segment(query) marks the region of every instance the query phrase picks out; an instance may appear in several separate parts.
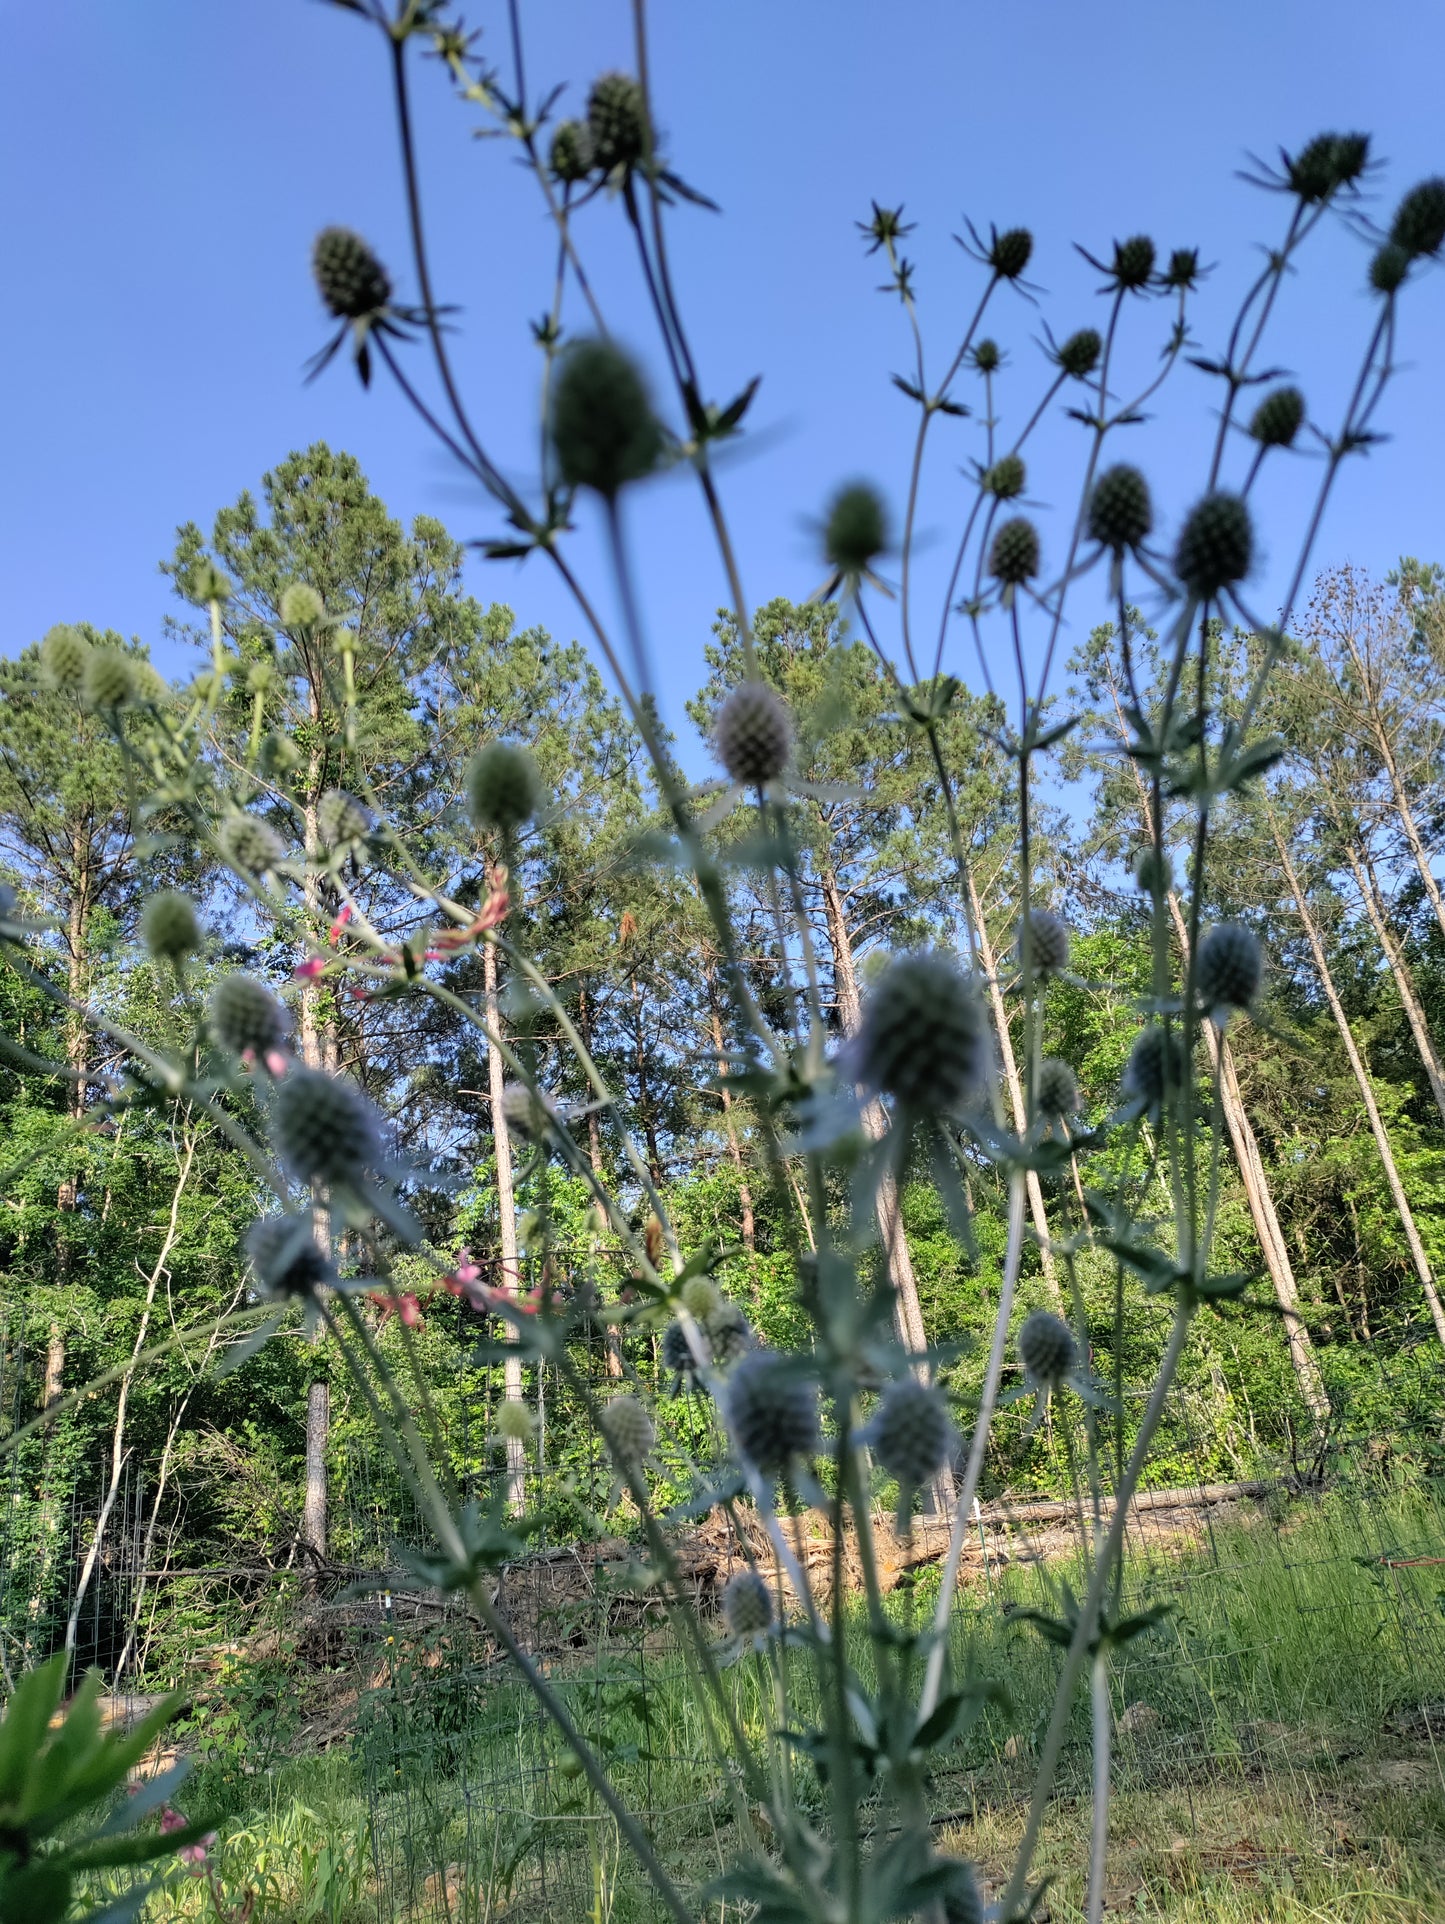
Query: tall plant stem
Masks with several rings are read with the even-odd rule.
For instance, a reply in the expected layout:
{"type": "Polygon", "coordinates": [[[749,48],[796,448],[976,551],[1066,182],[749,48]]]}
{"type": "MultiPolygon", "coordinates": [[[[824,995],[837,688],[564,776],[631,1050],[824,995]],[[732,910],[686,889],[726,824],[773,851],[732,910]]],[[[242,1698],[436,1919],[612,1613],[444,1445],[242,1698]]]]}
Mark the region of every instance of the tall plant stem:
{"type": "Polygon", "coordinates": [[[1104,1907],[1110,1789],[1112,1712],[1108,1670],[1108,1646],[1101,1643],[1094,1653],[1091,1671],[1092,1743],[1093,1753],[1093,1802],[1086,1924],[1100,1924],[1104,1907]]]}

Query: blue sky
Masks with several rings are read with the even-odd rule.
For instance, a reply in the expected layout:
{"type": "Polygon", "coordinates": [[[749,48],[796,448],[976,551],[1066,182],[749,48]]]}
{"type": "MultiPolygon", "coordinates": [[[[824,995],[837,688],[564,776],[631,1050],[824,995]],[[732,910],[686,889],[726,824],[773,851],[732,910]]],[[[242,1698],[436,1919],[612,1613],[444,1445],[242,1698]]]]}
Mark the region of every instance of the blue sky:
{"type": "MultiPolygon", "coordinates": [[[[724,400],[760,372],[756,447],[731,461],[723,479],[750,597],[808,593],[822,576],[807,523],[839,479],[867,473],[901,506],[913,418],[888,376],[907,365],[907,336],[853,227],[873,199],[905,203],[934,364],[947,354],[979,280],[951,239],[964,217],[1033,227],[1042,310],[1006,299],[990,326],[1012,358],[1001,406],[1016,421],[1040,391],[1039,318],[1062,334],[1102,316],[1092,274],[1071,250],[1142,230],[1218,263],[1197,316],[1201,344],[1216,347],[1261,241],[1279,233],[1285,206],[1235,178],[1243,159],[1334,126],[1370,129],[1385,160],[1375,211],[1422,175],[1445,170],[1437,85],[1445,58],[1445,11],[1428,0],[1330,0],[1215,0],[1207,7],[1134,0],[1084,7],[1059,0],[913,0],[888,8],[847,0],[652,0],[655,93],[668,151],[685,177],[723,202],[723,216],[681,209],[672,224],[678,280],[710,394],[724,400]]],[[[319,0],[76,0],[62,11],[5,1],[0,136],[9,295],[3,314],[0,649],[11,654],[57,620],[89,619],[159,642],[170,587],[156,569],[182,519],[209,517],[289,450],[320,437],[353,451],[396,514],[437,513],[463,538],[495,532],[495,520],[385,383],[365,396],[343,363],[305,387],[301,365],[327,333],[306,269],[313,232],[335,220],[367,233],[411,293],[383,51],[374,32],[319,0]]],[[[426,62],[415,85],[439,297],[459,304],[458,360],[479,422],[502,467],[524,480],[534,464],[538,356],[527,326],[549,299],[553,249],[533,187],[426,62]]],[[[1316,553],[1381,571],[1403,551],[1445,558],[1440,448],[1445,441],[1445,271],[1411,289],[1400,347],[1407,365],[1378,422],[1392,439],[1346,475],[1316,553]]],[[[631,506],[648,629],[669,719],[701,678],[701,649],[724,586],[693,490],[679,477],[652,484],[631,506]]],[[[1283,301],[1276,345],[1326,422],[1334,417],[1372,316],[1360,244],[1332,226],[1283,301]]],[[[576,108],[598,70],[631,62],[626,0],[523,0],[532,91],[566,80],[576,108]]],[[[1145,466],[1170,526],[1197,485],[1213,393],[1187,370],[1125,453],[1145,466]]],[[[616,206],[590,209],[578,234],[617,329],[658,365],[616,206]]],[[[934,592],[963,493],[956,470],[980,445],[971,422],[942,426],[927,479],[921,578],[934,592]]],[[[579,626],[559,584],[537,561],[470,567],[470,586],[569,637],[579,626]]],[[[1268,605],[1295,533],[1306,480],[1295,468],[1261,500],[1269,516],[1257,602],[1268,605]]],[[[584,513],[578,561],[611,606],[607,566],[584,513]]],[[[503,6],[467,7],[495,60],[506,57],[503,6]]],[[[1071,473],[1084,437],[1062,422],[1038,446],[1071,473]]],[[[1047,550],[1065,482],[1035,469],[1047,550]]],[[[1133,317],[1141,369],[1164,321],[1158,306],[1133,317]]],[[[958,629],[948,664],[975,678],[958,629]]]]}

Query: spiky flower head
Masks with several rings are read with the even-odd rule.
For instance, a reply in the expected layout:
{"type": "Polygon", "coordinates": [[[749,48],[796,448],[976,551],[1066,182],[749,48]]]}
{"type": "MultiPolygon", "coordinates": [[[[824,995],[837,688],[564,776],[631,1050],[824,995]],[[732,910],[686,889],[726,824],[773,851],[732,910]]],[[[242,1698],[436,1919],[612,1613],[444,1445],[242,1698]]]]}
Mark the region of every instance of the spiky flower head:
{"type": "Polygon", "coordinates": [[[275,829],[261,817],[247,812],[240,812],[223,822],[219,839],[226,858],[236,869],[246,874],[264,874],[273,868],[284,856],[284,844],[275,829]]]}
{"type": "Polygon", "coordinates": [[[887,546],[889,535],[887,510],[881,494],[870,483],[860,481],[845,484],[836,491],[829,503],[824,530],[825,555],[830,565],[846,577],[855,578],[864,574],[887,546]]]}
{"type": "Polygon", "coordinates": [[[974,1865],[967,1860],[956,1858],[943,1859],[950,1867],[950,1875],[942,1896],[945,1924],[984,1924],[985,1905],[974,1865]]]}
{"type": "Polygon", "coordinates": [[[1039,1309],[1032,1312],[1021,1325],[1017,1340],[1018,1355],[1028,1380],[1037,1385],[1055,1388],[1065,1380],[1077,1366],[1078,1351],[1074,1336],[1067,1322],[1052,1311],[1039,1309]]]}
{"type": "Polygon", "coordinates": [[[325,620],[324,600],[314,586],[304,581],[296,581],[287,585],[281,596],[279,610],[282,625],[289,630],[305,630],[313,628],[325,620]]]}
{"type": "Polygon", "coordinates": [[[661,1358],[663,1369],[678,1379],[680,1384],[692,1385],[698,1377],[698,1363],[689,1341],[688,1335],[681,1322],[674,1320],[665,1326],[661,1340],[661,1358]]]}
{"type": "Polygon", "coordinates": [[[1193,290],[1200,276],[1199,252],[1197,248],[1177,248],[1171,252],[1168,267],[1160,274],[1163,286],[1178,291],[1193,290]]]}
{"type": "Polygon", "coordinates": [[[518,1398],[506,1397],[497,1409],[497,1433],[505,1441],[525,1445],[532,1441],[536,1429],[535,1419],[530,1408],[518,1398]]]}
{"type": "Polygon", "coordinates": [[[655,1446],[656,1432],[652,1417],[640,1400],[632,1393],[612,1397],[601,1409],[599,1420],[606,1441],[619,1463],[635,1470],[643,1465],[655,1446]]]}
{"type": "Polygon", "coordinates": [[[1183,585],[1198,600],[1209,600],[1248,574],[1253,560],[1253,530],[1249,510],[1241,497],[1223,491],[1203,497],[1189,513],[1179,535],[1174,558],[1174,573],[1183,585]]]}
{"type": "Polygon", "coordinates": [[[274,1297],[310,1297],[333,1280],[333,1267],[316,1241],[309,1218],[289,1213],[259,1217],[250,1227],[245,1238],[246,1257],[262,1294],[274,1297]]]}
{"type": "Polygon", "coordinates": [[[638,81],[626,73],[614,71],[600,76],[594,83],[588,99],[587,122],[595,164],[605,173],[617,167],[632,167],[643,159],[647,149],[646,107],[643,91],[638,81]]]}
{"type": "Polygon", "coordinates": [[[727,1370],[755,1346],[754,1333],[742,1309],[731,1300],[723,1299],[701,1321],[714,1366],[720,1370],[727,1370]]]}
{"type": "Polygon", "coordinates": [[[1085,379],[1095,368],[1102,352],[1102,337],[1093,328],[1084,328],[1069,336],[1058,349],[1055,358],[1060,369],[1072,378],[1085,379]]]}
{"type": "Polygon", "coordinates": [[[1123,1079],[1123,1092],[1127,1100],[1141,1103],[1149,1110],[1163,1103],[1167,1087],[1176,1097],[1183,1092],[1186,1067],[1181,1039],[1175,1032],[1155,1023],[1141,1030],[1132,1048],[1123,1079]]]}
{"type": "Polygon", "coordinates": [[[1238,923],[1226,922],[1213,926],[1200,941],[1196,965],[1196,984],[1200,1000],[1206,1009],[1248,1009],[1259,990],[1263,969],[1263,958],[1260,943],[1252,930],[1238,923]]]}
{"type": "Polygon", "coordinates": [[[1147,285],[1153,272],[1156,256],[1156,245],[1149,236],[1139,235],[1115,242],[1112,269],[1113,279],[1120,288],[1137,291],[1147,285]]]}
{"type": "Polygon", "coordinates": [[[980,482],[984,490],[1001,500],[1015,499],[1023,493],[1026,485],[1026,465],[1020,456],[1011,453],[1003,456],[984,472],[980,482]]]}
{"type": "Polygon", "coordinates": [[[1292,385],[1275,389],[1260,402],[1249,424],[1249,432],[1253,439],[1263,447],[1290,447],[1295,440],[1305,417],[1305,400],[1300,390],[1292,385]]]}
{"type": "Polygon", "coordinates": [[[764,682],[746,681],[734,688],[720,708],[714,728],[714,744],[718,758],[733,781],[748,787],[761,787],[779,778],[787,767],[792,745],[792,729],[789,711],[781,696],[764,682]]]}
{"type": "Polygon", "coordinates": [[[233,587],[228,577],[212,557],[203,554],[184,575],[184,590],[189,599],[201,606],[228,601],[233,593],[233,587]]]}
{"type": "Polygon", "coordinates": [[[540,1141],[557,1118],[557,1106],[553,1099],[540,1090],[532,1090],[524,1082],[508,1081],[503,1086],[501,1101],[503,1119],[510,1130],[527,1139],[540,1141]]]}
{"type": "Polygon", "coordinates": [[[1088,514],[1088,532],[1091,539],[1117,555],[1138,548],[1151,532],[1153,524],[1152,500],[1147,482],[1139,470],[1127,464],[1118,464],[1109,468],[1099,477],[1090,500],[1088,514]]]}
{"type": "Polygon", "coordinates": [[[284,1164],[298,1180],[318,1188],[355,1188],[382,1159],[382,1125],[376,1110],[355,1083],[317,1069],[296,1067],[276,1085],[271,1118],[272,1140],[284,1164]]]}
{"type": "Polygon", "coordinates": [[[46,679],[53,688],[74,689],[81,685],[91,652],[90,644],[78,629],[68,624],[58,624],[48,631],[41,644],[41,663],[46,679]]]}
{"type": "Polygon", "coordinates": [[[744,1462],[764,1477],[778,1477],[813,1456],[818,1446],[817,1386],[796,1371],[787,1357],[761,1348],[741,1358],[732,1372],[723,1395],[723,1412],[735,1446],[744,1462]]]}
{"type": "Polygon", "coordinates": [[[868,997],[854,1049],[858,1081],[891,1096],[906,1108],[921,1114],[947,1114],[965,1105],[983,1086],[989,1067],[987,1028],[982,1002],[973,983],[942,953],[926,951],[899,955],[890,961],[868,997]]]}
{"type": "Polygon", "coordinates": [[[1359,177],[1368,162],[1369,135],[1326,132],[1312,138],[1296,156],[1284,156],[1286,178],[1291,189],[1306,204],[1319,203],[1329,199],[1340,187],[1351,184],[1359,177]]]}
{"type": "Polygon", "coordinates": [[[140,913],[140,933],[145,947],[155,960],[177,964],[202,946],[202,934],[193,903],[182,892],[168,889],[149,897],[140,913]]]}
{"type": "Polygon", "coordinates": [[[1369,275],[1371,286],[1382,294],[1393,294],[1407,278],[1411,264],[1411,257],[1403,247],[1388,241],[1377,249],[1371,260],[1369,275]]]}
{"type": "Polygon", "coordinates": [[[288,1011],[265,984],[249,974],[238,972],[222,977],[211,993],[208,1011],[210,1030],[222,1047],[239,1057],[251,1053],[261,1060],[282,1047],[290,1030],[288,1011]]]}
{"type": "Polygon", "coordinates": [[[869,1443],[883,1469],[910,1490],[923,1486],[944,1466],[953,1440],[953,1429],[943,1392],[909,1374],[890,1383],[868,1428],[869,1443]]]}
{"type": "Polygon", "coordinates": [[[1035,908],[1030,910],[1020,921],[1015,941],[1015,957],[1020,967],[1029,967],[1034,974],[1043,977],[1058,975],[1067,969],[1070,955],[1071,938],[1068,927],[1061,917],[1048,910],[1035,908]]]}
{"type": "Polygon", "coordinates": [[[734,1572],[724,1587],[721,1602],[724,1620],[731,1635],[740,1640],[765,1637],[774,1625],[776,1613],[772,1591],[762,1575],[753,1566],[745,1566],[734,1572]]]}
{"type": "Polygon", "coordinates": [[[583,338],[564,351],[553,387],[550,433],[562,478],[571,487],[589,487],[610,500],[627,484],[652,473],[661,455],[663,440],[645,380],[635,362],[612,341],[583,338]]]}
{"type": "Polygon", "coordinates": [[[1037,529],[1027,517],[1017,516],[1005,521],[998,527],[991,546],[988,564],[989,573],[1006,588],[1015,588],[1038,574],[1040,565],[1040,542],[1037,529]]]}
{"type": "Polygon", "coordinates": [[[131,660],[117,649],[91,648],[84,662],[81,685],[83,701],[88,708],[102,713],[116,711],[126,706],[135,696],[135,676],[131,660]]]}
{"type": "Polygon", "coordinates": [[[472,820],[479,826],[510,837],[537,814],[542,802],[542,783],[534,759],[522,745],[496,740],[483,747],[470,762],[466,776],[467,801],[472,820]]]}
{"type": "Polygon", "coordinates": [[[312,263],[314,277],[325,306],[335,318],[354,321],[372,318],[389,306],[392,290],[390,279],[370,245],[352,230],[337,225],[322,230],[313,244],[312,263]]]}
{"type": "Polygon", "coordinates": [[[977,371],[986,375],[996,372],[1001,365],[1002,353],[996,341],[988,336],[978,341],[971,351],[971,358],[973,365],[977,371]]]}
{"type": "Polygon", "coordinates": [[[1037,1107],[1040,1116],[1050,1121],[1062,1120],[1077,1113],[1080,1105],[1079,1089],[1073,1069],[1067,1061],[1057,1057],[1047,1057],[1039,1063],[1036,1090],[1037,1107]]]}
{"type": "Polygon", "coordinates": [[[372,815],[363,803],[343,789],[331,788],[321,796],[317,810],[317,830],[322,845],[329,849],[341,849],[365,840],[372,833],[372,815]]]}
{"type": "Polygon", "coordinates": [[[1173,868],[1167,851],[1160,851],[1151,846],[1147,846],[1139,852],[1134,862],[1133,877],[1136,886],[1142,893],[1166,895],[1173,884],[1173,868]]]}
{"type": "Polygon", "coordinates": [[[1033,238],[1029,229],[1016,228],[993,233],[986,254],[988,264],[999,279],[1017,280],[1027,268],[1033,250],[1033,238]]]}
{"type": "Polygon", "coordinates": [[[1435,256],[1445,244],[1445,177],[1436,176],[1422,181],[1405,194],[1396,211],[1390,230],[1390,240],[1413,258],[1435,256]]]}
{"type": "Polygon", "coordinates": [[[549,165],[554,178],[565,185],[578,184],[589,176],[594,164],[594,153],[591,135],[585,122],[575,119],[569,119],[560,123],[554,132],[549,153],[549,165]]]}
{"type": "Polygon", "coordinates": [[[699,1321],[703,1321],[716,1310],[722,1300],[716,1286],[707,1276],[693,1276],[682,1286],[681,1299],[688,1312],[699,1321]]]}

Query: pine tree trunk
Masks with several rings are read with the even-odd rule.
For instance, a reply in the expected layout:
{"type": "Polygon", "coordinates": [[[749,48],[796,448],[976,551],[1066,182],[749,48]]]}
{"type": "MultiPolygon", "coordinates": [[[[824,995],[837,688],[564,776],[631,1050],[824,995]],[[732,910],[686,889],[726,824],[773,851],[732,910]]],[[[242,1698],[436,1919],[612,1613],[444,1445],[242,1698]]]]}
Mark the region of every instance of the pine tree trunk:
{"type": "MultiPolygon", "coordinates": [[[[1022,1137],[1027,1127],[1027,1107],[1013,1046],[1008,1018],[998,977],[997,960],[993,952],[971,867],[965,867],[969,909],[978,950],[978,964],[984,975],[997,1038],[1004,1084],[1007,1091],[1015,1133],[1022,1137]]],[[[1042,1184],[1036,1170],[1029,1169],[1025,1180],[1027,1201],[1038,1244],[1044,1280],[1056,1307],[1063,1311],[1063,1297],[1052,1257],[1042,1184]]]]}
{"type": "Polygon", "coordinates": [[[1390,970],[1437,1107],[1445,1123],[1445,1071],[1436,1052],[1427,1021],[1401,946],[1391,927],[1372,863],[1365,849],[1347,842],[1346,853],[1362,901],[1390,970]]]}
{"type": "MultiPolygon", "coordinates": [[[[490,1038],[501,1036],[496,947],[489,941],[483,945],[485,1003],[489,1035],[488,1072],[498,1200],[501,1288],[510,1293],[519,1293],[522,1279],[519,1267],[511,1151],[503,1104],[505,1073],[501,1051],[490,1038]]],[[[519,1439],[507,1438],[507,1497],[509,1510],[516,1516],[524,1512],[526,1497],[525,1447],[519,1439]]],[[[509,1354],[504,1361],[504,1389],[507,1400],[523,1401],[523,1370],[520,1356],[509,1354]]]]}
{"type": "Polygon", "coordinates": [[[1389,1137],[1374,1096],[1370,1079],[1333,980],[1323,944],[1286,844],[1271,813],[1269,820],[1270,832],[1303,925],[1321,983],[1365,1107],[1380,1158],[1438,1339],[1445,1347],[1445,1315],[1420,1234],[1397,1167],[1389,1137]]]}
{"type": "Polygon", "coordinates": [[[1431,867],[1429,856],[1413,812],[1406,786],[1401,776],[1389,737],[1377,712],[1372,712],[1373,727],[1380,756],[1390,787],[1392,800],[1424,890],[1429,900],[1442,934],[1445,935],[1445,897],[1431,867]]]}
{"type": "MultiPolygon", "coordinates": [[[[319,1567],[327,1561],[329,1540],[329,1478],[330,1380],[321,1371],[319,1355],[307,1395],[303,1500],[299,1538],[319,1567]]],[[[298,1036],[301,1058],[309,1068],[335,1068],[339,1051],[334,1033],[324,1034],[320,1016],[320,998],[317,983],[309,978],[303,982],[300,997],[298,1036]]],[[[312,864],[318,848],[317,799],[321,773],[318,759],[313,756],[304,815],[307,870],[306,900],[314,927],[322,910],[319,891],[312,877],[312,864]]],[[[313,1227],[318,1243],[328,1254],[331,1250],[331,1224],[327,1207],[313,1207],[313,1227]]],[[[311,1338],[313,1349],[319,1352],[327,1332],[319,1321],[311,1338]]]]}

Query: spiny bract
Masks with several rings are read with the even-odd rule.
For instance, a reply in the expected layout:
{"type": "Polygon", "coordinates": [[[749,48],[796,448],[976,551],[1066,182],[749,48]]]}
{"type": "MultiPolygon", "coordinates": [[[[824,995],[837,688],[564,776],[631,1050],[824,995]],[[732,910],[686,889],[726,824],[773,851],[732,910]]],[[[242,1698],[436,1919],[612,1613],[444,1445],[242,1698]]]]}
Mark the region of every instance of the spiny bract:
{"type": "Polygon", "coordinates": [[[724,1414],[737,1451],[745,1463],[767,1478],[786,1474],[797,1462],[810,1460],[818,1446],[817,1386],[799,1373],[789,1358],[767,1350],[756,1350],[740,1359],[724,1391],[724,1414]]]}
{"type": "Polygon", "coordinates": [[[1077,1345],[1070,1327],[1060,1316],[1049,1310],[1039,1309],[1032,1312],[1020,1327],[1017,1340],[1018,1356],[1027,1376],[1035,1384],[1057,1387],[1075,1369],[1078,1359],[1077,1345]]]}
{"type": "Polygon", "coordinates": [[[262,818],[243,811],[231,817],[223,824],[219,838],[225,855],[235,868],[245,874],[263,874],[272,869],[284,854],[284,844],[274,828],[262,818]]]}
{"type": "Polygon", "coordinates": [[[731,1635],[740,1639],[764,1636],[774,1626],[775,1610],[771,1589],[758,1571],[750,1565],[735,1571],[724,1587],[721,1602],[724,1620],[731,1635]]]}
{"type": "Polygon", "coordinates": [[[276,1085],[271,1121],[273,1142],[283,1162],[298,1180],[319,1188],[354,1187],[382,1160],[381,1119],[362,1091],[352,1082],[317,1069],[297,1067],[276,1085]]]}
{"type": "Polygon", "coordinates": [[[182,892],[166,889],[149,898],[141,911],[140,930],[143,943],[154,959],[165,961],[178,962],[201,947],[202,935],[193,903],[182,892]]]}
{"type": "Polygon", "coordinates": [[[610,500],[625,486],[649,474],[657,465],[664,443],[644,378],[630,357],[610,341],[584,338],[566,350],[561,357],[553,389],[550,432],[562,478],[569,486],[590,488],[610,500]]]}
{"type": "Polygon", "coordinates": [[[655,1446],[656,1432],[652,1417],[638,1398],[630,1393],[611,1398],[602,1408],[599,1419],[605,1438],[620,1464],[633,1469],[641,1467],[655,1446]]]}
{"type": "Polygon", "coordinates": [[[911,1489],[925,1484],[941,1469],[949,1454],[953,1430],[943,1392],[910,1376],[898,1378],[887,1388],[867,1432],[877,1459],[887,1473],[911,1489]]]}
{"type": "Polygon", "coordinates": [[[317,809],[317,830],[322,846],[329,849],[341,849],[365,840],[371,833],[372,817],[368,808],[354,796],[338,788],[331,788],[321,796],[317,809]]]}
{"type": "Polygon", "coordinates": [[[1038,532],[1033,523],[1025,517],[1017,516],[1003,522],[996,531],[990,550],[988,565],[989,573],[1006,588],[1016,587],[1038,574],[1040,563],[1040,542],[1038,532]]]}
{"type": "Polygon", "coordinates": [[[492,829],[505,836],[514,834],[537,813],[542,801],[542,783],[533,758],[523,746],[497,740],[484,746],[470,762],[466,778],[468,806],[473,821],[479,826],[492,829]]]}
{"type": "Polygon", "coordinates": [[[1306,403],[1298,387],[1286,386],[1275,390],[1261,401],[1249,423],[1250,436],[1263,447],[1288,447],[1292,445],[1304,420],[1306,403]]]}
{"type": "Polygon", "coordinates": [[[587,120],[595,164],[605,173],[616,167],[630,167],[641,161],[646,153],[646,112],[643,91],[638,81],[626,73],[614,71],[600,76],[593,85],[588,99],[587,120]]]}
{"type": "Polygon", "coordinates": [[[1104,472],[1096,483],[1088,510],[1088,532],[1091,539],[1117,554],[1138,548],[1151,532],[1153,523],[1152,502],[1147,482],[1139,470],[1127,464],[1117,464],[1104,472]]]}
{"type": "Polygon", "coordinates": [[[849,577],[862,576],[888,543],[888,523],[886,507],[880,493],[868,482],[852,482],[839,488],[830,501],[824,526],[824,549],[829,564],[849,577]]]}
{"type": "Polygon", "coordinates": [[[316,1241],[308,1217],[284,1214],[261,1217],[250,1226],[245,1239],[246,1256],[262,1292],[274,1296],[308,1296],[332,1280],[332,1266],[316,1241]]]}
{"type": "Polygon", "coordinates": [[[888,965],[868,997],[854,1048],[859,1082],[890,1095],[907,1108],[921,1113],[944,1114],[960,1107],[978,1092],[985,1078],[989,1059],[986,1022],[982,1004],[973,983],[943,954],[927,951],[897,956],[888,965]]]}
{"type": "Polygon", "coordinates": [[[1197,600],[1208,600],[1248,575],[1253,559],[1253,528],[1248,508],[1240,497],[1222,491],[1205,497],[1190,511],[1181,530],[1174,557],[1174,574],[1197,600]]]}
{"type": "Polygon", "coordinates": [[[118,710],[131,701],[135,692],[135,675],[130,660],[114,648],[92,648],[84,663],[82,678],[82,696],[87,707],[102,712],[118,710]]]}
{"type": "Polygon", "coordinates": [[[325,610],[321,594],[310,584],[303,581],[289,583],[281,595],[279,610],[282,625],[288,629],[309,630],[324,620],[325,610]]]}
{"type": "Polygon", "coordinates": [[[1250,1007],[1259,989],[1263,967],[1262,948],[1253,931],[1238,923],[1226,922],[1212,927],[1200,941],[1196,971],[1196,984],[1200,1000],[1206,1009],[1220,1007],[1243,1010],[1250,1007]]]}
{"type": "Polygon", "coordinates": [[[58,624],[49,630],[41,645],[41,662],[47,678],[53,687],[71,689],[81,685],[91,650],[90,645],[79,629],[67,624],[58,624]]]}
{"type": "Polygon", "coordinates": [[[792,745],[791,721],[786,704],[774,689],[761,682],[743,682],[733,689],[719,711],[713,733],[718,758],[733,781],[749,787],[762,786],[779,778],[786,769],[792,745]]]}
{"type": "Polygon", "coordinates": [[[323,230],[314,241],[312,257],[313,272],[319,292],[330,313],[338,319],[364,320],[385,309],[391,298],[391,282],[370,244],[351,230],[336,225],[323,230]]]}
{"type": "Polygon", "coordinates": [[[1077,1080],[1070,1064],[1061,1058],[1047,1057],[1040,1061],[1037,1075],[1036,1096],[1038,1112],[1044,1118],[1053,1121],[1063,1119],[1077,1113],[1080,1101],[1077,1080]]]}
{"type": "Polygon", "coordinates": [[[222,977],[211,993],[208,1012],[211,1031],[223,1048],[240,1057],[250,1052],[261,1060],[282,1046],[290,1030],[288,1011],[265,984],[249,974],[239,972],[222,977]]]}
{"type": "Polygon", "coordinates": [[[1048,910],[1033,909],[1021,920],[1015,942],[1015,956],[1021,968],[1028,966],[1037,976],[1048,977],[1062,973],[1068,966],[1071,944],[1069,928],[1060,916],[1048,910]]]}

